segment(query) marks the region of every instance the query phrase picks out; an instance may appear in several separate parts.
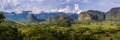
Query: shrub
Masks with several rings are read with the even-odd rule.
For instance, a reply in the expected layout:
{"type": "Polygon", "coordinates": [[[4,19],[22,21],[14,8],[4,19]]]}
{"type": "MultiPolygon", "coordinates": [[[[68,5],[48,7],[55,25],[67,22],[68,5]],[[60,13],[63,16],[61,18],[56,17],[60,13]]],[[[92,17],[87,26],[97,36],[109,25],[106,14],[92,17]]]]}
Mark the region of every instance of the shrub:
{"type": "Polygon", "coordinates": [[[6,26],[0,25],[0,40],[17,40],[18,38],[18,32],[17,28],[14,28],[10,26],[6,26]]]}

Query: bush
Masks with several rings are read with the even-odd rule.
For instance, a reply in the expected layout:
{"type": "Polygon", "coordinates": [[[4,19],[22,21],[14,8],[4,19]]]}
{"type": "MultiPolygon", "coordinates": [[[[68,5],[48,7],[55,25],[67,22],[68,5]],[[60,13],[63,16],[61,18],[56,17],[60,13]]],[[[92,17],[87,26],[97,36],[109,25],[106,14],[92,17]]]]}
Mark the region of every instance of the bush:
{"type": "Polygon", "coordinates": [[[96,24],[96,22],[92,22],[89,24],[79,23],[75,23],[77,24],[72,25],[72,27],[62,27],[56,24],[52,24],[46,23],[42,24],[44,23],[40,24],[39,22],[39,24],[37,23],[34,25],[29,25],[31,24],[27,25],[23,23],[24,24],[21,24],[12,22],[8,23],[6,21],[5,25],[4,23],[1,23],[0,28],[0,40],[113,40],[118,39],[120,38],[119,31],[120,31],[119,26],[114,25],[116,24],[112,25],[111,25],[107,23],[100,23],[99,25],[98,21],[96,24]],[[13,25],[8,25],[11,24],[13,25]]]}
{"type": "Polygon", "coordinates": [[[0,40],[17,40],[18,38],[18,29],[16,28],[14,28],[10,26],[4,26],[0,25],[0,40]]]}

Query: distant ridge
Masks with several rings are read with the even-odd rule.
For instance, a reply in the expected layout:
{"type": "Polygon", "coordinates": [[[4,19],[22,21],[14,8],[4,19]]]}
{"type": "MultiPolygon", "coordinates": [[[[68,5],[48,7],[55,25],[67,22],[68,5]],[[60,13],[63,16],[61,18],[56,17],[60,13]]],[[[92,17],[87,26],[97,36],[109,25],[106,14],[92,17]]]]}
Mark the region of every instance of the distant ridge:
{"type": "Polygon", "coordinates": [[[25,22],[29,20],[30,19],[33,21],[41,22],[42,21],[48,21],[46,20],[51,19],[52,20],[51,16],[52,17],[60,18],[58,17],[62,15],[63,17],[68,15],[69,16],[74,20],[72,21],[81,20],[88,20],[101,21],[105,20],[110,21],[120,21],[120,7],[116,7],[114,8],[113,8],[107,12],[103,12],[96,10],[90,10],[82,12],[78,13],[80,14],[75,13],[71,13],[57,12],[44,12],[44,11],[38,14],[30,14],[34,16],[27,17],[29,16],[29,12],[32,12],[30,11],[23,11],[22,13],[18,14],[15,12],[7,13],[9,12],[4,12],[4,14],[7,20],[12,20],[18,22],[25,22]]]}
{"type": "Polygon", "coordinates": [[[94,10],[87,10],[89,11],[81,12],[79,15],[79,19],[80,21],[85,20],[91,20],[100,21],[105,20],[105,13],[100,11],[94,10]]]}
{"type": "Polygon", "coordinates": [[[117,8],[113,8],[107,12],[106,16],[106,20],[115,21],[120,21],[120,7],[115,7],[117,8]]]}
{"type": "Polygon", "coordinates": [[[116,7],[114,8],[113,8],[107,12],[106,13],[104,12],[99,11],[95,10],[90,10],[82,12],[79,14],[79,18],[77,19],[82,20],[94,20],[99,21],[100,20],[113,21],[120,21],[120,7],[116,7]]]}
{"type": "Polygon", "coordinates": [[[42,12],[38,14],[30,14],[31,11],[23,11],[23,12],[18,14],[15,12],[7,13],[9,12],[4,12],[4,14],[7,20],[12,20],[18,22],[23,22],[30,21],[30,20],[38,22],[45,21],[49,18],[53,16],[56,17],[61,16],[59,15],[64,15],[65,13],[65,17],[67,15],[72,17],[74,19],[72,20],[77,20],[78,16],[78,14],[76,13],[71,13],[57,12],[42,12]],[[30,16],[31,15],[33,16],[30,16]]]}

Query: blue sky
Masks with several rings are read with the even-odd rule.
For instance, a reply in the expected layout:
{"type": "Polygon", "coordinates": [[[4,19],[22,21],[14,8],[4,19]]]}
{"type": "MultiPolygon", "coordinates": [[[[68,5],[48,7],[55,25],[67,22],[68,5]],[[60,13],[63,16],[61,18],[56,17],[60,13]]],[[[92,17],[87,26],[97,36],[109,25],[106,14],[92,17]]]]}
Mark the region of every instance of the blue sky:
{"type": "Polygon", "coordinates": [[[77,12],[89,10],[99,10],[105,12],[109,10],[114,7],[120,7],[120,0],[0,0],[0,11],[9,11],[7,12],[16,11],[14,12],[28,11],[30,10],[34,12],[32,13],[37,13],[42,11],[53,12],[77,12]]]}

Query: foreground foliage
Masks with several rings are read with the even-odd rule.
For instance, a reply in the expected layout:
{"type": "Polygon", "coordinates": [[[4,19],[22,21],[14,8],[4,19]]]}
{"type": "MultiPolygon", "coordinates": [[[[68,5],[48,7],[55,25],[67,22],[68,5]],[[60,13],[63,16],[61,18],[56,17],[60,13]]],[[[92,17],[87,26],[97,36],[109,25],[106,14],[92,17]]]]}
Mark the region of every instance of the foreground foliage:
{"type": "Polygon", "coordinates": [[[32,24],[22,23],[6,22],[0,24],[0,40],[120,40],[120,25],[119,25],[120,23],[113,22],[109,22],[109,21],[107,22],[80,22],[72,23],[72,26],[70,27],[61,27],[51,23],[34,23],[32,24]]]}

